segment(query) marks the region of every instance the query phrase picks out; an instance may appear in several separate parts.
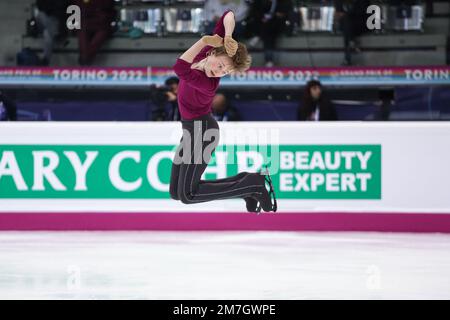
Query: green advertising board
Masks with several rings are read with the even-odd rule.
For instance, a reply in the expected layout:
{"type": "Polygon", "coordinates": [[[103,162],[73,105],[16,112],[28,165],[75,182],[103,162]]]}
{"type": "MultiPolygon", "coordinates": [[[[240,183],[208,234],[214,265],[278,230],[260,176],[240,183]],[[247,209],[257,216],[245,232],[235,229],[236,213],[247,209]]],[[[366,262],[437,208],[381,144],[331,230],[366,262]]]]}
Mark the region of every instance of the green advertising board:
{"type": "MultiPolygon", "coordinates": [[[[174,149],[174,145],[0,145],[0,198],[69,199],[169,199],[168,186],[174,149]]],[[[381,145],[279,145],[262,148],[254,146],[241,147],[223,146],[218,147],[205,175],[206,180],[230,176],[255,165],[255,153],[269,165],[279,199],[381,199],[381,145]]]]}

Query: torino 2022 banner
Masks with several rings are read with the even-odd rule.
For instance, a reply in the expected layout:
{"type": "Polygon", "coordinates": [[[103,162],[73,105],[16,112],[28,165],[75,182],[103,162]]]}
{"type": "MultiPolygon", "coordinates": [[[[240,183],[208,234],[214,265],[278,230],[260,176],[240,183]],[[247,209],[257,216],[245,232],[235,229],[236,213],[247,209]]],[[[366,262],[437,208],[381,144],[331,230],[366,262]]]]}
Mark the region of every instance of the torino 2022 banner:
{"type": "MultiPolygon", "coordinates": [[[[431,66],[429,67],[365,67],[343,68],[295,68],[291,67],[275,68],[252,68],[245,72],[225,77],[221,82],[221,86],[274,86],[279,87],[303,85],[308,81],[314,79],[320,80],[324,85],[344,85],[370,86],[387,85],[450,84],[450,66],[431,66]]],[[[82,68],[41,68],[19,67],[0,67],[0,84],[8,85],[59,86],[87,85],[94,86],[148,86],[152,84],[163,84],[168,77],[175,75],[172,68],[153,67],[141,68],[104,68],[100,67],[82,68]]]]}

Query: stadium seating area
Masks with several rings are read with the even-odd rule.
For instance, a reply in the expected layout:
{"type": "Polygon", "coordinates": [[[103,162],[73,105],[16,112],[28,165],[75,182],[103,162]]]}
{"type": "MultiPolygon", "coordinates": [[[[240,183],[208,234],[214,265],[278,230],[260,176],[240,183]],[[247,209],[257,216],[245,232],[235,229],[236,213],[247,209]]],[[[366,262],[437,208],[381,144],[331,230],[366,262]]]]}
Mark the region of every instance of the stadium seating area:
{"type": "MultiPolygon", "coordinates": [[[[140,38],[133,39],[118,31],[114,36],[102,49],[95,64],[102,66],[147,66],[151,60],[153,66],[170,66],[178,54],[192,43],[204,29],[202,25],[204,19],[201,12],[204,1],[186,1],[169,4],[164,1],[123,1],[128,4],[124,6],[121,1],[117,1],[117,30],[126,23],[141,28],[144,32],[140,38]],[[156,24],[155,17],[148,13],[159,9],[162,17],[166,11],[165,29],[156,24]],[[185,21],[182,13],[187,13],[191,20],[185,21]],[[193,6],[197,8],[188,9],[193,6]]],[[[411,22],[418,19],[403,19],[403,27],[398,26],[397,22],[383,24],[381,31],[363,35],[360,40],[361,53],[355,56],[355,65],[395,65],[399,66],[412,65],[441,65],[446,63],[446,52],[449,24],[450,4],[446,1],[419,1],[422,5],[424,18],[423,22],[411,22]]],[[[342,36],[333,22],[332,16],[318,20],[302,20],[308,18],[307,14],[301,15],[301,8],[323,6],[333,8],[329,1],[294,1],[295,12],[288,22],[292,24],[281,37],[278,47],[279,51],[278,61],[282,61],[282,66],[339,66],[343,59],[343,43],[342,36]],[[314,26],[315,21],[322,22],[323,27],[319,24],[314,26]]],[[[15,65],[15,54],[25,47],[38,51],[42,48],[41,39],[26,35],[26,20],[33,15],[33,0],[20,0],[15,2],[14,6],[10,6],[4,2],[0,3],[0,18],[4,21],[3,28],[7,28],[9,32],[2,32],[0,39],[3,46],[0,50],[0,65],[15,65]]],[[[53,65],[59,66],[77,65],[77,42],[75,37],[68,37],[70,42],[56,45],[53,65]]],[[[255,65],[262,65],[263,61],[260,43],[253,51],[255,65]]]]}
{"type": "MultiPolygon", "coordinates": [[[[137,1],[115,0],[117,16],[114,24],[115,33],[100,50],[93,65],[99,67],[171,67],[177,57],[207,30],[207,22],[205,18],[204,1],[137,1]],[[141,31],[130,37],[130,28],[141,31]]],[[[448,50],[450,22],[450,3],[446,1],[372,1],[382,8],[382,28],[359,36],[358,53],[353,54],[353,65],[360,67],[446,66],[448,60],[448,50]]],[[[3,90],[18,103],[20,120],[150,120],[154,105],[151,99],[148,86],[132,86],[118,89],[112,95],[110,90],[88,85],[38,88],[5,83],[3,90]],[[70,94],[74,91],[83,93],[81,99],[79,94],[70,94]]],[[[440,83],[431,85],[418,83],[414,85],[388,85],[367,86],[331,84],[326,89],[337,110],[339,120],[450,120],[448,85],[440,83]],[[388,99],[381,98],[382,91],[390,91],[388,99]],[[383,109],[388,103],[388,117],[383,109]]],[[[277,46],[275,67],[341,67],[344,56],[344,40],[335,18],[335,1],[293,1],[293,11],[286,20],[286,28],[280,36],[277,46]]],[[[275,88],[264,84],[255,85],[251,89],[236,87],[224,87],[222,91],[228,97],[230,104],[239,110],[242,120],[295,120],[305,81],[286,87],[279,86],[275,88]],[[256,108],[265,112],[255,112],[256,108]]],[[[35,15],[34,0],[16,0],[13,5],[0,1],[1,32],[0,65],[6,67],[16,66],[16,54],[25,48],[42,55],[42,37],[27,34],[27,21],[35,15]]],[[[69,33],[68,40],[56,43],[50,67],[78,67],[78,42],[74,33],[69,33]]],[[[254,67],[264,67],[264,48],[260,43],[251,48],[254,67]]],[[[249,37],[241,39],[249,44],[249,37]]]]}

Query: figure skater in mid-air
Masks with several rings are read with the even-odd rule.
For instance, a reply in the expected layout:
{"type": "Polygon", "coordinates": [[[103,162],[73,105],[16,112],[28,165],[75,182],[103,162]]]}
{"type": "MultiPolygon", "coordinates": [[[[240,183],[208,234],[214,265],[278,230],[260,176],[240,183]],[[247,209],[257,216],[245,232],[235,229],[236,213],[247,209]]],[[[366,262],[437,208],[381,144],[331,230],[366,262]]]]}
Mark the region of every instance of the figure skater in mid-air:
{"type": "Polygon", "coordinates": [[[251,59],[245,45],[234,40],[232,36],[235,25],[235,20],[233,11],[226,11],[218,22],[212,36],[204,36],[194,44],[178,58],[174,66],[174,70],[180,80],[178,91],[178,101],[183,133],[180,144],[177,149],[172,166],[170,184],[170,197],[185,204],[193,204],[215,200],[235,198],[243,198],[246,203],[246,207],[249,212],[276,211],[277,205],[272,182],[268,171],[255,173],[243,172],[229,178],[214,180],[202,180],[201,178],[219,141],[219,127],[217,122],[211,114],[211,107],[213,99],[218,88],[221,77],[233,72],[241,72],[247,70],[251,64],[251,59]]]}

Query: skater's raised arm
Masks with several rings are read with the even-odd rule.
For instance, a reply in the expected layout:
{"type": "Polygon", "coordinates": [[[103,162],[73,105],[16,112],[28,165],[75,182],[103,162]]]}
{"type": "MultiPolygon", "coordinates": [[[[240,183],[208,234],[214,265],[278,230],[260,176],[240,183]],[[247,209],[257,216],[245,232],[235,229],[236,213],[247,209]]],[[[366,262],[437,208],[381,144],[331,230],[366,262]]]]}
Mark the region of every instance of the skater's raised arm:
{"type": "Polygon", "coordinates": [[[190,48],[181,55],[180,58],[181,59],[189,63],[192,63],[194,59],[206,46],[219,47],[223,45],[223,39],[219,35],[215,35],[213,36],[204,36],[190,47],[190,48]]]}
{"type": "Polygon", "coordinates": [[[233,11],[226,11],[222,17],[216,25],[214,30],[214,34],[218,34],[220,36],[224,38],[224,46],[229,57],[233,57],[235,55],[238,48],[238,43],[234,40],[232,36],[235,28],[235,16],[233,11]]]}
{"type": "Polygon", "coordinates": [[[180,56],[180,60],[181,59],[189,63],[192,63],[197,55],[208,46],[213,47],[218,47],[225,46],[227,52],[229,56],[233,56],[237,49],[237,43],[232,37],[235,27],[235,17],[233,11],[230,10],[225,12],[221,18],[217,23],[215,27],[213,32],[214,36],[205,36],[192,45],[189,49],[180,56]]]}
{"type": "Polygon", "coordinates": [[[250,66],[251,62],[251,58],[245,46],[236,42],[232,37],[235,26],[235,19],[233,11],[226,11],[217,24],[214,30],[214,35],[210,36],[205,36],[196,42],[178,58],[173,68],[175,72],[180,79],[188,82],[190,86],[194,88],[209,94],[217,89],[218,82],[218,78],[237,71],[241,72],[247,70],[250,66]]]}
{"type": "Polygon", "coordinates": [[[233,11],[228,11],[224,17],[223,21],[223,25],[225,30],[224,35],[224,37],[228,36],[232,37],[235,27],[235,17],[233,11]]]}
{"type": "Polygon", "coordinates": [[[202,40],[202,38],[195,43],[186,51],[180,56],[180,60],[181,59],[189,63],[192,63],[194,59],[197,55],[206,45],[202,40]]]}
{"type": "Polygon", "coordinates": [[[204,36],[193,45],[185,52],[179,58],[189,63],[192,63],[197,55],[207,46],[215,47],[219,47],[224,45],[224,36],[228,42],[229,41],[228,37],[232,39],[232,37],[235,27],[235,19],[233,11],[227,11],[221,18],[217,23],[215,27],[213,32],[214,36],[204,36]]]}
{"type": "Polygon", "coordinates": [[[209,46],[212,47],[218,47],[223,46],[223,40],[218,34],[213,36],[205,36],[200,39],[178,58],[173,68],[178,77],[183,80],[188,81],[190,85],[201,91],[205,91],[208,92],[214,89],[214,83],[207,78],[194,71],[191,67],[193,61],[200,51],[209,46]]]}

